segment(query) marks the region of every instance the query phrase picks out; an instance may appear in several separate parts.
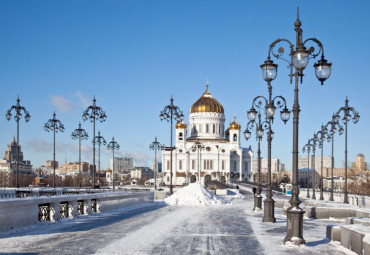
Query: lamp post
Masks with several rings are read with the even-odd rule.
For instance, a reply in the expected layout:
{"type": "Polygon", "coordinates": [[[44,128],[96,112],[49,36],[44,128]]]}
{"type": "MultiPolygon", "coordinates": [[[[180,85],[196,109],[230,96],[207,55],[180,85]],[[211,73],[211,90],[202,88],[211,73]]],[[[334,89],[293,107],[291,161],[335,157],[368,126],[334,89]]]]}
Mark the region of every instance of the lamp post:
{"type": "Polygon", "coordinates": [[[322,125],[321,128],[322,129],[318,131],[317,134],[320,134],[319,142],[318,146],[321,150],[321,168],[320,183],[319,181],[320,187],[320,200],[324,200],[323,193],[323,152],[324,142],[328,131],[327,126],[322,125]]]}
{"type": "Polygon", "coordinates": [[[156,176],[158,171],[157,158],[157,150],[161,150],[162,148],[162,144],[161,144],[157,141],[157,137],[155,137],[155,141],[151,143],[149,147],[150,149],[155,151],[155,159],[154,157],[155,161],[154,174],[154,184],[155,190],[157,189],[157,185],[156,176]]]}
{"type": "Polygon", "coordinates": [[[317,133],[314,133],[314,135],[312,139],[313,143],[312,145],[313,147],[313,159],[312,163],[313,173],[313,190],[312,199],[316,199],[316,168],[315,164],[316,160],[316,154],[315,156],[316,150],[316,146],[319,140],[318,135],[317,133]]]}
{"type": "Polygon", "coordinates": [[[93,104],[89,106],[88,107],[83,113],[82,118],[85,122],[88,118],[93,124],[93,189],[95,189],[95,173],[96,169],[95,160],[95,141],[94,143],[95,137],[95,124],[96,120],[100,120],[98,121],[103,122],[105,121],[107,117],[106,113],[102,110],[102,108],[96,105],[96,100],[94,95],[93,102],[93,104]]]}
{"type": "Polygon", "coordinates": [[[113,136],[112,141],[109,142],[107,146],[108,149],[112,150],[113,154],[113,158],[112,175],[113,191],[115,190],[115,186],[114,181],[115,181],[114,170],[114,152],[115,150],[119,150],[120,149],[120,145],[115,141],[114,142],[114,138],[113,136]]]}
{"type": "Polygon", "coordinates": [[[73,131],[71,135],[72,139],[78,139],[79,141],[79,177],[78,184],[80,189],[81,187],[81,140],[85,140],[88,139],[88,133],[81,127],[81,123],[79,123],[79,127],[73,131]]]}
{"type": "Polygon", "coordinates": [[[272,197],[271,178],[271,144],[273,136],[273,132],[271,128],[273,121],[276,108],[275,103],[279,109],[283,107],[285,108],[280,112],[280,116],[284,124],[289,120],[290,116],[290,112],[286,106],[286,102],[285,98],[281,96],[277,96],[272,99],[272,92],[271,79],[266,78],[268,85],[268,92],[269,94],[268,99],[263,96],[258,96],[253,99],[252,106],[247,115],[250,122],[254,122],[256,118],[257,112],[255,107],[259,109],[258,111],[260,115],[260,110],[264,110],[265,118],[268,123],[267,127],[268,129],[267,135],[268,149],[268,166],[267,187],[267,191],[266,198],[264,201],[264,213],[263,222],[276,222],[274,215],[274,204],[275,202],[272,197]]]}
{"type": "Polygon", "coordinates": [[[17,140],[16,159],[16,182],[15,184],[16,188],[19,188],[18,178],[19,168],[19,121],[22,117],[22,112],[23,112],[25,120],[27,123],[29,121],[31,117],[29,113],[26,109],[26,108],[20,105],[20,100],[18,95],[17,101],[17,104],[12,106],[11,107],[8,111],[7,110],[6,117],[9,122],[10,118],[11,120],[12,114],[13,109],[15,113],[14,118],[17,123],[17,140]]]}
{"type": "Polygon", "coordinates": [[[196,149],[198,153],[198,181],[200,185],[201,183],[201,151],[205,149],[205,147],[201,142],[197,140],[192,146],[191,148],[194,149],[196,149]]]}
{"type": "Polygon", "coordinates": [[[311,148],[312,146],[310,142],[312,141],[310,140],[308,140],[308,143],[302,148],[302,152],[305,153],[306,149],[308,154],[307,161],[307,165],[308,163],[307,170],[307,192],[306,197],[309,198],[310,198],[309,187],[309,171],[310,167],[309,169],[310,154],[311,148]]]}
{"type": "Polygon", "coordinates": [[[345,127],[345,175],[344,194],[344,203],[348,203],[348,199],[347,178],[347,137],[348,123],[352,118],[352,121],[356,124],[359,120],[360,117],[358,112],[356,111],[354,107],[350,107],[348,104],[348,99],[346,96],[345,105],[345,106],[340,108],[334,116],[334,120],[338,122],[339,122],[340,118],[341,118],[339,114],[343,111],[343,115],[342,122],[344,123],[345,127]]]}
{"type": "Polygon", "coordinates": [[[172,168],[173,164],[172,160],[173,142],[173,117],[176,121],[181,120],[183,120],[184,116],[182,111],[178,108],[180,107],[174,105],[173,102],[173,98],[171,95],[170,104],[166,106],[165,106],[163,110],[161,111],[159,116],[161,121],[164,120],[171,123],[170,126],[170,177],[170,193],[172,196],[173,192],[173,170],[172,168]]]}
{"type": "MultiPolygon", "coordinates": [[[[105,139],[104,137],[100,135],[100,131],[98,131],[98,136],[95,136],[94,140],[94,144],[97,144],[98,146],[98,172],[99,170],[98,179],[98,183],[99,181],[99,176],[101,168],[100,167],[100,149],[102,145],[105,146],[107,144],[105,139]]],[[[114,158],[113,159],[114,161],[114,158]]]]}
{"type": "Polygon", "coordinates": [[[333,119],[326,124],[331,126],[330,130],[330,134],[328,137],[327,141],[330,142],[330,139],[332,143],[331,160],[331,185],[330,196],[329,200],[332,201],[334,201],[333,195],[334,185],[333,173],[334,163],[334,135],[337,129],[337,127],[339,128],[338,131],[339,135],[342,135],[344,131],[343,127],[342,127],[338,121],[335,121],[334,114],[333,114],[332,118],[333,119]]]}
{"type": "MultiPolygon", "coordinates": [[[[262,202],[261,189],[262,191],[261,182],[261,160],[260,153],[261,155],[260,142],[264,134],[264,130],[268,127],[270,131],[269,125],[270,127],[270,121],[266,120],[262,122],[261,119],[261,113],[259,112],[255,112],[258,116],[258,122],[256,122],[254,117],[254,121],[250,120],[247,124],[246,130],[244,132],[245,139],[247,140],[251,137],[251,133],[250,130],[255,130],[256,134],[256,139],[258,142],[258,148],[257,152],[258,158],[257,179],[257,190],[254,199],[254,206],[253,211],[258,212],[262,210],[262,202]]],[[[249,110],[248,115],[250,115],[249,113],[250,111],[249,110]]]]}
{"type": "Polygon", "coordinates": [[[53,131],[53,188],[55,188],[55,168],[56,164],[55,157],[55,134],[60,131],[60,132],[64,132],[64,126],[61,122],[60,120],[56,119],[56,115],[54,111],[53,116],[53,118],[48,120],[48,122],[44,124],[44,130],[48,132],[53,131]]]}
{"type": "Polygon", "coordinates": [[[303,217],[304,211],[298,206],[301,202],[299,199],[298,176],[298,135],[299,127],[298,129],[300,107],[298,100],[298,90],[299,79],[302,84],[304,74],[303,72],[307,65],[310,57],[315,58],[321,54],[321,58],[318,62],[314,64],[315,73],[321,84],[330,76],[331,70],[331,63],[327,63],[327,61],[324,57],[324,49],[321,42],[315,38],[310,38],[303,41],[302,36],[301,22],[299,19],[299,8],[297,11],[297,19],[294,24],[296,33],[296,43],[294,44],[286,39],[276,39],[270,46],[268,52],[267,60],[261,65],[263,77],[273,80],[275,79],[277,71],[277,65],[273,63],[270,56],[272,55],[278,59],[285,59],[281,57],[284,53],[284,48],[280,47],[277,54],[273,50],[278,43],[283,42],[288,44],[290,60],[286,60],[289,64],[290,70],[290,83],[295,76],[294,102],[293,107],[293,150],[292,179],[292,197],[289,201],[291,205],[287,210],[287,233],[283,243],[290,242],[296,245],[305,244],[305,241],[303,237],[303,217]],[[312,42],[316,43],[320,50],[315,50],[315,48],[311,47],[307,49],[305,45],[312,42]]]}

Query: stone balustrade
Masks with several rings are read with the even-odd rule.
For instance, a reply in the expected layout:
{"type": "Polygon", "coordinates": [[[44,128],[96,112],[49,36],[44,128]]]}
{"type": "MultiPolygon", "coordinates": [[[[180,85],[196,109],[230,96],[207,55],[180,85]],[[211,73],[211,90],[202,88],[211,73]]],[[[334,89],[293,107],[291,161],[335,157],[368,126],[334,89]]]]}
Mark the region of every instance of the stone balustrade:
{"type": "Polygon", "coordinates": [[[21,199],[6,199],[0,200],[0,232],[6,231],[18,228],[33,225],[45,221],[54,222],[59,220],[62,218],[70,218],[113,210],[149,202],[154,200],[154,192],[144,191],[146,192],[122,192],[100,193],[90,194],[68,195],[41,197],[29,197],[21,199]]]}

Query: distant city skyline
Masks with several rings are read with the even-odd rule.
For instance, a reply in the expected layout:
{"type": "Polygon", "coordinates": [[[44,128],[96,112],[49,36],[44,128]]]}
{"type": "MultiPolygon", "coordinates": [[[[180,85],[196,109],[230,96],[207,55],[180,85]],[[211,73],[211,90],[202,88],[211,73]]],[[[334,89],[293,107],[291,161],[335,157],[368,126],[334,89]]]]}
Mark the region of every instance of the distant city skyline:
{"type": "MultiPolygon", "coordinates": [[[[326,58],[333,63],[331,75],[322,87],[315,76],[312,64],[318,60],[311,59],[300,87],[300,101],[299,140],[300,156],[308,156],[300,150],[320,127],[331,119],[332,114],[344,105],[344,99],[348,96],[350,106],[354,106],[361,116],[360,120],[356,125],[351,122],[348,126],[348,161],[353,163],[357,154],[361,153],[370,158],[370,137],[368,133],[370,110],[368,98],[370,88],[365,63],[370,57],[370,52],[366,50],[370,42],[370,33],[361,24],[370,24],[369,2],[364,0],[354,2],[290,1],[281,2],[241,1],[226,2],[218,1],[189,1],[183,2],[161,1],[34,1],[0,1],[0,29],[2,36],[0,70],[0,81],[3,89],[0,95],[0,154],[5,153],[6,147],[16,135],[16,122],[5,118],[6,111],[15,104],[18,94],[21,104],[30,112],[31,118],[29,122],[20,119],[20,144],[25,157],[37,168],[53,158],[53,135],[42,130],[44,123],[51,118],[54,111],[65,127],[65,132],[56,134],[56,160],[63,163],[66,157],[70,163],[78,160],[78,141],[71,139],[71,134],[80,122],[89,135],[89,140],[82,142],[82,161],[92,163],[92,123],[82,120],[82,113],[91,104],[94,96],[107,115],[107,119],[104,123],[97,122],[96,127],[108,142],[114,137],[121,147],[116,156],[134,157],[134,165],[151,166],[154,159],[154,152],[149,150],[149,146],[157,136],[160,143],[170,146],[169,123],[159,121],[159,114],[163,107],[169,104],[171,95],[185,115],[184,121],[189,124],[188,119],[190,106],[203,94],[208,76],[210,93],[225,107],[226,124],[232,122],[234,113],[243,133],[248,122],[246,115],[255,96],[267,94],[267,86],[261,75],[260,66],[266,58],[269,45],[277,38],[295,40],[294,23],[296,19],[296,7],[299,6],[304,39],[312,37],[318,38],[324,45],[326,58]]],[[[292,117],[284,126],[277,113],[273,127],[275,134],[272,144],[272,158],[278,158],[290,171],[292,162],[292,117]]],[[[281,95],[287,99],[288,109],[293,107],[293,85],[289,84],[287,62],[273,60],[279,65],[277,78],[272,83],[274,96],[281,95]]],[[[342,167],[344,159],[344,135],[335,134],[335,167],[342,167]]],[[[111,152],[102,147],[101,154],[101,168],[108,168],[111,152]]],[[[249,141],[242,140],[242,147],[252,146],[256,156],[257,143],[253,135],[249,141]]],[[[267,157],[267,144],[265,136],[261,144],[262,157],[267,157]]],[[[331,143],[324,143],[324,156],[331,156],[331,143]]]]}

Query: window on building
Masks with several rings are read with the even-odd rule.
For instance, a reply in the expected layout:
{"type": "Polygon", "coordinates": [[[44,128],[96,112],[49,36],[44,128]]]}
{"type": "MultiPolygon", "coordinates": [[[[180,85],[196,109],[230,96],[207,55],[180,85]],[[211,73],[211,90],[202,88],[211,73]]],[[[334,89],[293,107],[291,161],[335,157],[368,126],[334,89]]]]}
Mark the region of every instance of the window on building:
{"type": "Polygon", "coordinates": [[[195,167],[195,160],[192,160],[192,168],[194,171],[195,167]]]}
{"type": "Polygon", "coordinates": [[[215,124],[213,124],[213,135],[215,132],[215,124]]]}
{"type": "Polygon", "coordinates": [[[168,175],[167,178],[167,182],[171,181],[170,180],[168,175]]]}
{"type": "Polygon", "coordinates": [[[179,140],[183,140],[183,133],[181,131],[179,134],[179,140]]]}
{"type": "Polygon", "coordinates": [[[182,170],[182,160],[179,160],[179,170],[182,170]]]}
{"type": "Polygon", "coordinates": [[[237,141],[237,134],[234,134],[233,137],[233,141],[237,141]]]}
{"type": "Polygon", "coordinates": [[[170,162],[171,161],[167,160],[167,170],[171,169],[170,168],[170,162]]]}
{"type": "Polygon", "coordinates": [[[206,124],[206,133],[209,133],[209,126],[210,125],[206,124]]]}
{"type": "Polygon", "coordinates": [[[221,170],[225,170],[225,160],[222,160],[221,163],[221,170]]]}

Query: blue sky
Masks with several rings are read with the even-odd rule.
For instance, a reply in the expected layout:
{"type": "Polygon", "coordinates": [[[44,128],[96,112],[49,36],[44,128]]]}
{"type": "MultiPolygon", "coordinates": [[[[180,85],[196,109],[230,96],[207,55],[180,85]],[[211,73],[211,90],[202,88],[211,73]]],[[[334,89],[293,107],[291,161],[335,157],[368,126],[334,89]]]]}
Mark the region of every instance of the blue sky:
{"type": "MultiPolygon", "coordinates": [[[[97,103],[108,115],[106,122],[97,124],[97,128],[108,141],[114,136],[121,146],[120,154],[135,157],[135,165],[149,165],[153,159],[154,153],[149,150],[149,145],[157,135],[159,141],[169,146],[169,123],[160,121],[158,115],[173,94],[175,102],[184,112],[187,122],[190,106],[204,93],[207,75],[212,95],[224,105],[227,122],[231,122],[235,112],[244,132],[247,122],[246,111],[250,108],[253,98],[258,95],[267,95],[267,86],[261,75],[260,66],[266,58],[269,45],[277,38],[286,38],[295,42],[294,22],[296,18],[296,7],[299,6],[304,39],[316,37],[324,44],[326,58],[333,64],[331,77],[322,87],[314,75],[313,59],[305,70],[304,82],[300,86],[300,116],[299,145],[300,149],[320,126],[330,120],[332,113],[344,105],[345,96],[359,112],[361,117],[359,123],[349,125],[348,157],[351,162],[359,152],[370,158],[370,137],[368,132],[370,107],[368,100],[369,91],[368,70],[370,31],[366,28],[370,24],[369,1],[148,1],[45,1],[4,1],[0,2],[0,82],[2,90],[0,97],[0,153],[4,152],[16,131],[16,121],[6,121],[5,112],[15,103],[18,96],[31,115],[30,123],[20,122],[20,141],[26,159],[30,159],[35,166],[39,166],[52,157],[52,134],[43,131],[43,124],[52,117],[54,111],[65,126],[65,133],[57,133],[57,161],[78,161],[77,141],[71,139],[71,133],[78,125],[83,111],[96,95],[97,103]]],[[[272,150],[273,157],[278,157],[290,170],[292,150],[292,120],[285,125],[277,118],[273,128],[275,134],[272,150]]],[[[273,82],[273,95],[282,95],[287,99],[289,109],[293,104],[293,85],[289,84],[288,70],[284,61],[275,61],[279,66],[277,79],[273,82]]],[[[342,167],[344,159],[344,136],[335,138],[335,153],[336,167],[342,167]]],[[[90,161],[92,157],[90,140],[83,142],[83,160],[90,161]]],[[[102,168],[107,167],[110,154],[102,150],[102,168]]],[[[241,145],[256,148],[256,142],[253,138],[247,142],[243,140],[241,145]]],[[[82,122],[83,126],[92,137],[92,123],[82,122]]],[[[331,146],[327,142],[324,146],[324,155],[329,156],[331,146]]],[[[262,144],[262,156],[266,156],[266,140],[262,144]]]]}

